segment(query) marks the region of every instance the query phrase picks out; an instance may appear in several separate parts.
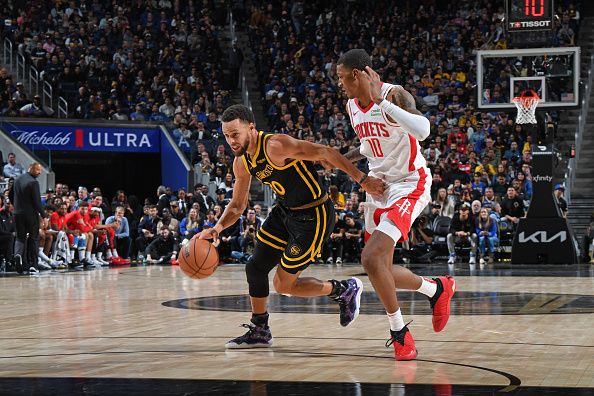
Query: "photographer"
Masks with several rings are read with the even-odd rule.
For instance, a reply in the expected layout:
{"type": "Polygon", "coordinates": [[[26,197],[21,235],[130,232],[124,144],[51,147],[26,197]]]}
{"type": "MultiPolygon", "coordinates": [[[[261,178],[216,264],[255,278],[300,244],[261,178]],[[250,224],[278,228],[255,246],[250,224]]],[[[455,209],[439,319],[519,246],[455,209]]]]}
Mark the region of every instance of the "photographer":
{"type": "Polygon", "coordinates": [[[165,226],[161,227],[159,230],[159,234],[147,247],[144,253],[146,254],[148,264],[168,264],[177,265],[177,255],[179,250],[179,246],[169,229],[165,226]]]}
{"type": "Polygon", "coordinates": [[[447,237],[447,242],[449,253],[449,257],[448,264],[454,264],[456,260],[456,254],[455,247],[462,243],[469,242],[471,246],[469,264],[476,264],[477,237],[475,230],[475,222],[470,213],[470,206],[465,203],[460,206],[460,207],[458,212],[454,214],[447,237]]]}
{"type": "Polygon", "coordinates": [[[428,228],[428,218],[424,215],[420,215],[413,223],[411,228],[409,240],[404,244],[408,246],[408,250],[404,250],[403,255],[412,261],[418,263],[429,263],[434,254],[431,249],[434,234],[432,230],[428,228]]]}
{"type": "Polygon", "coordinates": [[[256,216],[254,209],[248,209],[246,216],[240,219],[238,240],[241,251],[239,252],[236,251],[232,253],[232,257],[242,261],[252,254],[256,239],[256,233],[260,230],[261,222],[256,216]]]}

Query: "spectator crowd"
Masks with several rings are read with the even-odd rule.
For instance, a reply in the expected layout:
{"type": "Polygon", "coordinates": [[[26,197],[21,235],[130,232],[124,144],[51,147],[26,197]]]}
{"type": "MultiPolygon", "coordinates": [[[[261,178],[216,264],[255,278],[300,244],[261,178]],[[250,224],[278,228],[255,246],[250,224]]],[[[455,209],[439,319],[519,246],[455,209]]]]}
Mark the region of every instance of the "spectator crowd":
{"type": "MultiPolygon", "coordinates": [[[[353,48],[364,48],[372,57],[374,69],[388,82],[401,85],[413,95],[418,108],[431,122],[431,134],[421,147],[433,175],[432,202],[411,229],[410,241],[402,249],[403,260],[431,260],[443,252],[453,263],[463,254],[471,262],[492,260],[497,247],[511,241],[515,226],[526,211],[532,198],[531,137],[509,114],[482,112],[477,109],[475,50],[506,48],[510,39],[503,26],[503,4],[483,0],[448,3],[421,2],[413,8],[380,1],[371,8],[360,2],[309,2],[293,0],[281,3],[252,1],[244,5],[233,3],[240,25],[246,25],[268,123],[259,128],[330,146],[344,154],[359,144],[344,108],[347,100],[339,87],[335,64],[341,53],[353,48]]],[[[26,9],[2,9],[0,16],[12,23],[4,25],[2,35],[10,37],[54,86],[72,94],[74,117],[86,119],[143,120],[168,122],[179,145],[190,152],[192,163],[217,184],[216,199],[207,195],[208,187],[198,184],[192,193],[159,188],[157,206],[130,203],[123,192],[100,212],[102,228],[91,232],[105,235],[106,252],[100,257],[87,245],[97,261],[111,257],[174,260],[178,242],[213,224],[221,213],[233,188],[232,159],[222,143],[220,116],[229,103],[229,92],[222,87],[221,52],[216,38],[225,22],[212,2],[150,1],[137,0],[125,5],[85,0],[65,2],[31,1],[26,9]],[[160,250],[152,243],[158,239],[160,250]]],[[[343,172],[318,169],[337,210],[337,224],[319,259],[335,263],[357,259],[362,245],[364,193],[343,172]]],[[[244,217],[221,238],[221,256],[241,261],[248,257],[263,217],[260,205],[251,205],[244,217]]],[[[551,45],[573,45],[579,32],[580,13],[571,2],[558,3],[551,45]]],[[[5,85],[2,100],[2,114],[23,115],[21,87],[0,70],[5,85]]],[[[55,188],[61,202],[48,201],[56,213],[64,203],[66,214],[78,210],[79,192],[55,188]]],[[[562,207],[564,186],[558,184],[554,193],[562,207]]],[[[94,190],[87,201],[96,199],[94,190]]]]}

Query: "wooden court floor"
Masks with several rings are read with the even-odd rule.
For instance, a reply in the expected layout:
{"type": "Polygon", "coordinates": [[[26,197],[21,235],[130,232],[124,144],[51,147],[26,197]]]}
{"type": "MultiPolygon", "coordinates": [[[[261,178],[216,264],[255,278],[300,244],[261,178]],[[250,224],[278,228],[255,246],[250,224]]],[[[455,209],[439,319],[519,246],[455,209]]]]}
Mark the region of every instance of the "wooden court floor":
{"type": "Polygon", "coordinates": [[[185,277],[177,267],[126,267],[80,271],[55,271],[35,277],[11,276],[0,277],[0,394],[235,394],[258,395],[281,394],[376,394],[397,395],[436,394],[594,394],[594,266],[525,266],[497,265],[469,268],[468,264],[410,267],[425,276],[453,274],[459,286],[452,305],[452,318],[442,333],[432,331],[430,305],[422,295],[405,291],[399,292],[402,308],[420,352],[417,361],[394,362],[392,349],[383,347],[389,334],[387,320],[369,282],[359,265],[314,265],[306,273],[323,279],[359,276],[365,287],[360,318],[347,328],[340,327],[337,306],[325,297],[310,299],[271,295],[271,326],[275,341],[271,349],[225,351],[224,343],[246,331],[239,325],[249,322],[250,314],[243,266],[223,266],[210,278],[198,281],[185,277]]]}

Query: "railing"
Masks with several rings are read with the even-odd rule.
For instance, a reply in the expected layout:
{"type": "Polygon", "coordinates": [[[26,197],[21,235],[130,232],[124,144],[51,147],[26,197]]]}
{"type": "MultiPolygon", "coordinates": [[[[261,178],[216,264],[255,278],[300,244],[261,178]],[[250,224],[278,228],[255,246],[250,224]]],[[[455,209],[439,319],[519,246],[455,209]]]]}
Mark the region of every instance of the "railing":
{"type": "Polygon", "coordinates": [[[587,81],[585,83],[581,102],[580,113],[578,117],[578,124],[575,133],[575,157],[570,159],[568,162],[568,167],[565,176],[566,185],[565,198],[569,204],[571,202],[571,196],[574,180],[577,174],[577,170],[581,148],[583,131],[585,131],[589,106],[591,91],[592,93],[592,85],[594,74],[592,70],[594,67],[594,52],[590,57],[587,81]]]}
{"type": "Polygon", "coordinates": [[[4,64],[9,65],[12,69],[13,65],[13,45],[11,41],[7,38],[5,38],[4,41],[3,51],[3,55],[4,59],[3,58],[4,64]]]}
{"type": "Polygon", "coordinates": [[[46,82],[48,81],[43,81],[42,98],[42,102],[43,106],[46,106],[46,101],[49,102],[49,107],[52,108],[53,92],[53,88],[50,83],[46,82]]]}
{"type": "Polygon", "coordinates": [[[68,103],[62,96],[58,96],[58,106],[57,117],[60,118],[68,118],[68,103]]]}
{"type": "Polygon", "coordinates": [[[21,54],[17,52],[16,63],[16,73],[17,81],[24,81],[26,76],[26,61],[25,57],[21,54]]]}
{"type": "Polygon", "coordinates": [[[39,82],[40,78],[39,73],[36,67],[32,65],[31,65],[29,69],[29,87],[32,96],[40,94],[39,93],[39,82]]]}

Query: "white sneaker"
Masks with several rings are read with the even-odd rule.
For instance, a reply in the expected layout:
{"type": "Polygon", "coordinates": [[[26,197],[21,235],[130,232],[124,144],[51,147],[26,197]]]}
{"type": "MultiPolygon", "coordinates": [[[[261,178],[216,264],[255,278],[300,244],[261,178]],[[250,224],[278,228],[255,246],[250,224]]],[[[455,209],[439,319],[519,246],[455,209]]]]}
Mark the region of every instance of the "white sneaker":
{"type": "MultiPolygon", "coordinates": [[[[42,270],[49,270],[53,268],[48,264],[48,263],[43,260],[39,259],[38,262],[38,267],[42,270]]],[[[32,266],[31,268],[33,268],[32,266]]]]}
{"type": "Polygon", "coordinates": [[[97,258],[97,260],[101,265],[102,266],[109,266],[109,262],[106,261],[101,258],[97,258]]]}
{"type": "Polygon", "coordinates": [[[470,255],[469,262],[469,264],[476,264],[476,257],[474,255],[470,255]]]}
{"type": "Polygon", "coordinates": [[[39,274],[39,270],[34,267],[30,267],[28,273],[30,275],[37,275],[39,274]]]}
{"type": "Polygon", "coordinates": [[[479,264],[483,265],[485,264],[485,260],[482,256],[479,260],[479,264]]]}
{"type": "Polygon", "coordinates": [[[341,257],[337,257],[336,262],[337,265],[341,265],[342,264],[342,260],[341,257]]]}
{"type": "Polygon", "coordinates": [[[450,255],[448,260],[448,264],[454,264],[456,260],[456,256],[454,255],[450,255]]]}
{"type": "Polygon", "coordinates": [[[325,261],[329,264],[333,264],[333,259],[334,258],[330,257],[325,261]]]}

